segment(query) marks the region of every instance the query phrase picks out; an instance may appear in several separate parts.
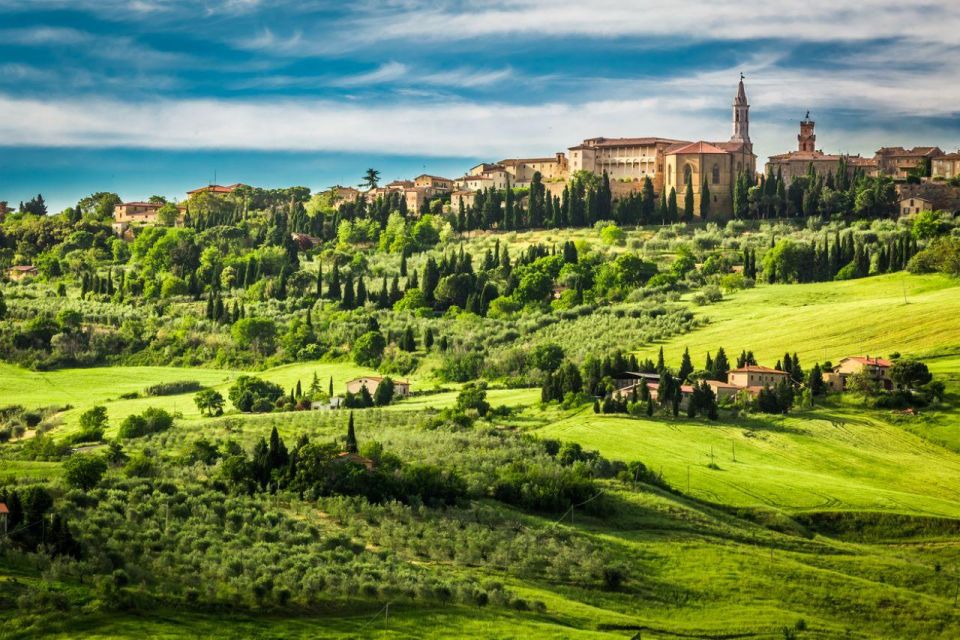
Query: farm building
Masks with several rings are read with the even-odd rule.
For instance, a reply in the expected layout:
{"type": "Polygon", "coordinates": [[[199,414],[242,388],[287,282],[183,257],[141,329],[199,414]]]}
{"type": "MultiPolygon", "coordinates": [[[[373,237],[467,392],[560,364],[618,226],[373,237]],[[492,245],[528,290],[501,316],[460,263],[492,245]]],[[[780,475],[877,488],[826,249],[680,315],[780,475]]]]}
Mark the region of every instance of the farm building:
{"type": "MultiPolygon", "coordinates": [[[[373,395],[385,377],[379,376],[366,376],[352,379],[346,382],[346,391],[351,394],[356,394],[360,393],[362,388],[366,387],[368,392],[373,395]]],[[[410,393],[410,381],[394,380],[394,397],[407,397],[410,393]]]]}
{"type": "Polygon", "coordinates": [[[886,359],[866,356],[851,356],[843,358],[834,368],[832,372],[826,372],[823,377],[825,383],[834,391],[843,391],[847,385],[847,379],[851,376],[865,371],[885,389],[890,391],[893,387],[893,382],[888,373],[893,363],[886,359]]]}

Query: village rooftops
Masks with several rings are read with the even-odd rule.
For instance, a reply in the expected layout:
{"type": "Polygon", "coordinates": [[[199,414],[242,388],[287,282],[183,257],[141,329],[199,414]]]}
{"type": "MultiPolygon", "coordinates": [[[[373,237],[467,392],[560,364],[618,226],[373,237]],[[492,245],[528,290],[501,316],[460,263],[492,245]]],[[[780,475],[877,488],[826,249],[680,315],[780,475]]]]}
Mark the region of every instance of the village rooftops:
{"type": "Polygon", "coordinates": [[[902,147],[882,147],[877,152],[878,155],[884,155],[910,157],[918,157],[933,156],[943,151],[936,147],[915,147],[909,150],[902,147]]]}

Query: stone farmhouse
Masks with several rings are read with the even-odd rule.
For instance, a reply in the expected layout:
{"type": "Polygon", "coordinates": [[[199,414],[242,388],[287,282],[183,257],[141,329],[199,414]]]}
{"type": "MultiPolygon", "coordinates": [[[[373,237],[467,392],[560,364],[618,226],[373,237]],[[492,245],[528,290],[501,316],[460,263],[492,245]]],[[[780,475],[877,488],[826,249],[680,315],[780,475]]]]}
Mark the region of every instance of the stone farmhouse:
{"type": "MultiPolygon", "coordinates": [[[[365,376],[352,379],[346,382],[346,389],[349,394],[357,394],[361,392],[362,388],[366,387],[368,392],[373,396],[384,378],[380,376],[365,376]]],[[[410,396],[410,385],[409,381],[399,380],[394,380],[394,396],[402,398],[410,396]]]]}
{"type": "Polygon", "coordinates": [[[842,359],[834,366],[832,371],[824,373],[823,380],[832,391],[845,391],[849,376],[865,372],[885,390],[892,390],[893,382],[889,375],[890,369],[893,363],[886,359],[866,355],[862,356],[849,356],[842,359]]]}
{"type": "MultiPolygon", "coordinates": [[[[705,380],[719,401],[735,398],[740,392],[745,392],[755,397],[765,387],[773,388],[783,380],[790,380],[788,372],[753,364],[729,370],[727,381],[705,380]]],[[[639,394],[641,386],[645,384],[652,400],[657,403],[659,388],[659,373],[627,372],[624,377],[615,381],[617,388],[612,395],[621,400],[632,397],[635,391],[639,394]]],[[[694,389],[691,385],[681,384],[681,407],[685,408],[688,400],[694,389]]]]}
{"type": "Polygon", "coordinates": [[[935,180],[951,180],[960,176],[960,151],[957,152],[938,156],[932,159],[931,168],[931,177],[935,180]]]}
{"type": "Polygon", "coordinates": [[[915,147],[909,150],[902,147],[883,147],[877,151],[875,156],[878,166],[879,174],[899,180],[904,180],[914,171],[921,167],[928,160],[932,164],[934,157],[943,156],[944,152],[938,147],[915,147]]]}
{"type": "Polygon", "coordinates": [[[919,184],[906,184],[898,185],[899,197],[900,197],[898,210],[903,215],[918,213],[922,211],[948,211],[955,214],[960,211],[960,188],[941,182],[923,182],[919,184]]]}

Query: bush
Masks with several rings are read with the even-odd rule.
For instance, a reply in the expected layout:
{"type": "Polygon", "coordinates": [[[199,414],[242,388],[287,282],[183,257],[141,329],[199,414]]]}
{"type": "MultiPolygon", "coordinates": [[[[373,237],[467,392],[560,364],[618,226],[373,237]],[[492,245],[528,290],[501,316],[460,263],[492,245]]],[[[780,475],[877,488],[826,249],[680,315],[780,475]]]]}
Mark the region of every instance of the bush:
{"type": "Polygon", "coordinates": [[[280,386],[253,376],[240,375],[230,390],[228,396],[233,405],[242,412],[255,412],[259,413],[272,411],[277,400],[284,395],[284,391],[280,386]]]}
{"type": "Polygon", "coordinates": [[[72,487],[88,491],[97,485],[107,469],[107,462],[100,455],[78,454],[70,457],[63,463],[64,479],[72,487]]]}
{"type": "Polygon", "coordinates": [[[122,439],[134,438],[165,431],[173,425],[173,416],[165,410],[153,407],[149,407],[141,415],[129,415],[121,424],[118,435],[122,439]]]}
{"type": "Polygon", "coordinates": [[[183,380],[156,384],[148,387],[143,392],[148,396],[161,396],[176,395],[186,393],[197,392],[203,388],[200,382],[192,380],[183,380]]]}

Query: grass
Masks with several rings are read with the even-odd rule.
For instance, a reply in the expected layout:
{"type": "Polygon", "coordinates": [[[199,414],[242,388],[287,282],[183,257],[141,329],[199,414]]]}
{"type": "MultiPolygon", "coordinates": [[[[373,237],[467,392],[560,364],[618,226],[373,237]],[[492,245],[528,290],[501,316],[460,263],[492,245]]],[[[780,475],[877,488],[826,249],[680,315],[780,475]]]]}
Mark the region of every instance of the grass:
{"type": "MultiPolygon", "coordinates": [[[[701,366],[708,351],[714,354],[722,345],[732,360],[743,350],[752,350],[761,363],[771,366],[787,352],[797,352],[804,366],[828,360],[835,362],[844,356],[862,354],[886,356],[895,351],[904,354],[917,354],[949,346],[960,347],[960,280],[940,275],[917,276],[902,272],[856,280],[798,285],[769,285],[733,293],[721,302],[710,306],[694,308],[697,314],[710,319],[707,325],[688,334],[675,337],[662,344],[668,362],[678,365],[684,348],[689,347],[695,366],[701,366]]],[[[650,345],[640,350],[640,355],[655,359],[660,345],[650,345]]]]}
{"type": "Polygon", "coordinates": [[[583,412],[536,430],[537,435],[578,442],[613,459],[640,460],[680,490],[707,501],[741,507],[761,506],[792,512],[815,510],[874,510],[960,517],[960,455],[942,448],[900,428],[848,407],[791,414],[785,417],[751,418],[715,424],[700,420],[640,419],[583,412]],[[709,468],[712,461],[719,469],[709,468]]]}

